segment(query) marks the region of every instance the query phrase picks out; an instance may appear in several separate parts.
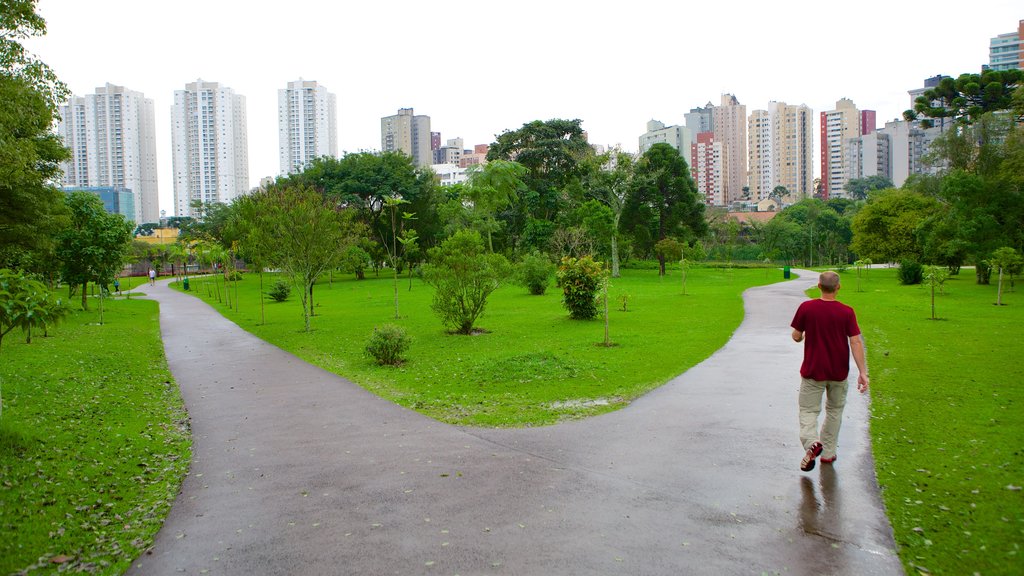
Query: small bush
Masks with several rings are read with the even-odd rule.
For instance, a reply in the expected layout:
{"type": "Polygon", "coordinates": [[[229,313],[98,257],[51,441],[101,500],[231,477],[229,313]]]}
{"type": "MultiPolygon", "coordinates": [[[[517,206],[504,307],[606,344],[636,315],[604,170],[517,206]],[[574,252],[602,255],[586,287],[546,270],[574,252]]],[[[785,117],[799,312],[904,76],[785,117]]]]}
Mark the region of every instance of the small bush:
{"type": "Polygon", "coordinates": [[[277,280],[270,290],[268,294],[275,302],[285,302],[290,296],[291,287],[289,283],[283,280],[277,280]]]}
{"type": "Polygon", "coordinates": [[[397,365],[401,363],[403,354],[407,351],[411,343],[411,339],[403,328],[392,324],[386,324],[379,327],[375,327],[371,336],[366,345],[366,352],[368,356],[374,358],[379,365],[397,365]]]}
{"type": "Polygon", "coordinates": [[[241,271],[236,270],[223,274],[226,281],[239,281],[243,279],[241,271]]]}
{"type": "Polygon", "coordinates": [[[557,274],[558,284],[563,290],[563,304],[570,313],[570,318],[586,320],[597,316],[598,309],[596,297],[604,274],[603,265],[599,262],[595,262],[589,255],[579,259],[568,257],[563,258],[557,274]]]}
{"type": "Polygon", "coordinates": [[[517,278],[519,283],[527,288],[532,295],[543,295],[549,285],[555,270],[554,264],[545,256],[537,252],[532,254],[525,256],[519,265],[517,278]]]}
{"type": "Polygon", "coordinates": [[[922,283],[924,276],[923,266],[919,262],[906,260],[901,263],[898,272],[898,277],[901,284],[906,285],[913,285],[922,283]]]}

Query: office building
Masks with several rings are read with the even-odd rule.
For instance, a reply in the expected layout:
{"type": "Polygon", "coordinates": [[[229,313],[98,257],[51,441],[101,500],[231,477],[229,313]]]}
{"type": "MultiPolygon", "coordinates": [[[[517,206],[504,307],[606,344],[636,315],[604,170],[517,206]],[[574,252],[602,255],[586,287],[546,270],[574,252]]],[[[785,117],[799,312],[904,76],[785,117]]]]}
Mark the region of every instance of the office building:
{"type": "MultiPolygon", "coordinates": [[[[403,108],[395,115],[381,118],[381,149],[385,152],[401,152],[412,158],[414,164],[421,167],[431,165],[433,160],[432,147],[433,138],[430,127],[430,117],[423,115],[414,115],[414,108],[403,108]]],[[[438,133],[438,143],[440,137],[438,133]]]]}
{"type": "Polygon", "coordinates": [[[249,190],[246,105],[244,96],[236,94],[231,88],[200,80],[186,85],[184,90],[175,91],[171,122],[173,159],[175,212],[177,216],[194,216],[192,204],[198,201],[204,203],[229,203],[249,190]]]}
{"type": "Polygon", "coordinates": [[[129,192],[133,197],[131,202],[117,202],[120,207],[131,205],[132,213],[125,213],[123,207],[113,211],[123,213],[137,224],[157,222],[160,216],[157,177],[154,108],[153,100],[144,97],[142,93],[108,83],[91,94],[82,97],[74,96],[60,109],[61,119],[58,125],[58,131],[71,153],[71,159],[61,164],[64,171],[63,186],[78,189],[97,189],[116,190],[119,198],[129,192]]]}
{"type": "Polygon", "coordinates": [[[338,151],[336,96],[314,81],[301,80],[289,82],[285,89],[278,90],[279,150],[280,173],[283,175],[301,172],[315,157],[337,157],[338,151]]]}
{"type": "MultiPolygon", "coordinates": [[[[131,190],[110,186],[100,186],[96,187],[82,186],[65,186],[63,189],[65,193],[69,193],[77,191],[87,192],[98,196],[102,202],[105,210],[109,213],[114,214],[121,214],[128,220],[138,222],[135,218],[136,211],[135,200],[135,195],[131,190]]],[[[153,222],[159,222],[159,218],[153,222]]]]}

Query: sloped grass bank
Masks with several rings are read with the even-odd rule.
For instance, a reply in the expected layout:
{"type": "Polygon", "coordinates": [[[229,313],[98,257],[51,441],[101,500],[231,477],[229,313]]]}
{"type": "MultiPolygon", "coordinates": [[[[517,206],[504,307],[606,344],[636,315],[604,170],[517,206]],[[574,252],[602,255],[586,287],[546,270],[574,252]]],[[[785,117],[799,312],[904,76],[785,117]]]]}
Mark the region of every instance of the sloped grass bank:
{"type": "MultiPolygon", "coordinates": [[[[742,291],[748,287],[780,280],[779,270],[690,269],[684,296],[678,270],[663,279],[654,271],[624,270],[621,278],[612,279],[609,302],[611,348],[598,345],[604,341],[604,320],[582,321],[570,320],[553,285],[544,296],[530,296],[524,288],[507,284],[495,291],[478,325],[485,332],[471,336],[448,334],[430,308],[433,289],[417,280],[402,279],[399,286],[399,319],[395,319],[392,279],[384,277],[358,281],[349,277],[320,280],[314,291],[316,316],[312,320],[313,332],[304,334],[299,298],[294,292],[286,303],[265,302],[266,324],[261,323],[258,274],[248,274],[237,285],[240,312],[226,308],[223,288],[218,302],[212,278],[190,280],[191,292],[212,303],[222,313],[252,333],[319,366],[350,379],[381,396],[442,421],[461,425],[511,427],[549,424],[617,409],[703,360],[725,343],[743,318],[742,291]],[[363,355],[363,348],[374,327],[389,322],[405,328],[414,340],[404,365],[382,368],[363,355]]],[[[264,275],[263,288],[268,291],[276,277],[264,275]]]]}
{"type": "Polygon", "coordinates": [[[106,299],[105,324],[100,327],[96,310],[74,313],[46,337],[35,333],[32,344],[25,344],[22,333],[12,332],[4,340],[0,360],[4,407],[0,430],[0,573],[50,574],[64,571],[119,575],[151,543],[175,497],[190,461],[190,438],[181,399],[167,367],[160,339],[157,304],[134,298],[130,301],[106,299]]]}
{"type": "Polygon", "coordinates": [[[877,472],[902,559],[908,573],[1009,575],[1019,574],[1024,563],[1024,491],[1024,391],[1024,291],[1004,293],[1005,306],[995,307],[996,286],[977,286],[970,270],[946,282],[945,295],[936,295],[937,320],[931,320],[929,287],[899,285],[894,269],[872,270],[861,281],[861,292],[856,292],[852,271],[845,274],[840,299],[856,307],[867,345],[869,368],[872,378],[872,434],[877,472]]]}

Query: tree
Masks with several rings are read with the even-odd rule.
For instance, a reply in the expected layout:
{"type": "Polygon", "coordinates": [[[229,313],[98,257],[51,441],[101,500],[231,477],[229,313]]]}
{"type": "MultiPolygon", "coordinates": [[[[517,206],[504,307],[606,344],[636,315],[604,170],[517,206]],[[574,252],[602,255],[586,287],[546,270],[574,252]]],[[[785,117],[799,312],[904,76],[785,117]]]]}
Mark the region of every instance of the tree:
{"type": "Polygon", "coordinates": [[[588,196],[607,207],[611,215],[609,235],[611,264],[611,276],[617,279],[620,275],[619,238],[620,225],[627,199],[631,191],[638,185],[638,179],[635,162],[632,155],[619,152],[613,155],[607,154],[596,158],[589,164],[583,186],[588,196]]]}
{"type": "Polygon", "coordinates": [[[257,210],[253,227],[261,230],[274,240],[275,247],[269,260],[281,267],[301,290],[301,299],[305,331],[310,332],[311,302],[313,287],[320,275],[333,267],[339,253],[338,248],[345,236],[341,221],[337,212],[337,202],[328,199],[306,184],[285,184],[272,186],[254,194],[257,210]]]}
{"type": "MultiPolygon", "coordinates": [[[[1021,85],[1024,74],[1018,69],[1000,71],[986,70],[979,74],[975,73],[961,74],[958,78],[944,77],[936,87],[927,90],[915,100],[914,109],[905,111],[904,116],[909,121],[916,120],[921,116],[925,117],[920,123],[925,127],[931,127],[937,118],[943,125],[947,118],[958,124],[972,124],[988,112],[1014,110],[1014,91],[1021,85]]],[[[1016,113],[1016,122],[1024,121],[1024,114],[1016,113]]]]}
{"type": "Polygon", "coordinates": [[[873,175],[862,178],[855,178],[851,179],[844,185],[843,189],[853,200],[865,200],[869,191],[887,189],[894,187],[892,182],[889,178],[879,175],[873,175]]]}
{"type": "Polygon", "coordinates": [[[571,319],[586,320],[593,319],[597,314],[597,292],[602,286],[602,282],[605,275],[602,263],[596,262],[588,255],[581,258],[566,257],[562,259],[556,274],[558,285],[563,291],[563,306],[569,311],[571,319]]]}
{"type": "Polygon", "coordinates": [[[57,113],[59,104],[66,100],[70,92],[49,67],[22,46],[21,41],[31,37],[43,36],[46,32],[45,20],[34,11],[37,0],[4,0],[0,5],[0,74],[6,78],[18,80],[35,89],[42,97],[51,114],[57,113]]]}
{"type": "Polygon", "coordinates": [[[998,281],[997,300],[996,305],[1002,306],[1001,298],[1003,291],[1003,282],[1004,272],[1013,274],[1020,272],[1024,260],[1018,252],[1012,248],[1004,246],[995,250],[987,261],[987,264],[992,268],[998,269],[998,281]]]}
{"type": "MultiPolygon", "coordinates": [[[[931,320],[937,320],[935,310],[935,291],[938,287],[941,293],[944,282],[948,279],[950,274],[947,268],[939,266],[926,266],[924,272],[924,280],[930,286],[931,300],[931,320]]],[[[858,279],[858,287],[859,285],[859,277],[858,279]]]]}
{"type": "Polygon", "coordinates": [[[88,310],[87,286],[90,281],[103,287],[112,282],[115,275],[127,260],[131,242],[132,224],[125,219],[123,215],[107,213],[99,197],[87,192],[77,191],[69,194],[66,199],[71,221],[70,226],[59,233],[56,254],[61,264],[61,277],[72,286],[80,286],[82,294],[82,310],[88,310]]]}
{"type": "Polygon", "coordinates": [[[922,260],[922,248],[915,234],[918,227],[928,215],[937,209],[939,205],[936,200],[911,191],[894,189],[880,192],[870,197],[865,206],[854,216],[852,224],[853,236],[850,248],[861,257],[870,258],[877,262],[897,262],[908,258],[917,261],[922,260]]]}
{"type": "MultiPolygon", "coordinates": [[[[636,169],[642,180],[627,201],[624,211],[626,220],[632,229],[644,230],[638,240],[646,240],[648,250],[652,250],[655,242],[671,236],[687,241],[700,238],[706,233],[707,225],[704,216],[704,204],[698,193],[686,162],[675,148],[665,143],[656,143],[641,158],[636,169]]],[[[665,275],[665,258],[659,255],[659,275],[665,275]]]]}
{"type": "Polygon", "coordinates": [[[399,207],[407,202],[399,197],[387,197],[384,203],[385,209],[388,213],[390,222],[391,241],[389,245],[384,237],[382,238],[390,260],[394,279],[394,297],[395,319],[399,319],[398,281],[399,269],[399,234],[403,232],[402,228],[405,223],[415,219],[414,214],[406,212],[399,218],[398,213],[399,207]]]}
{"type": "Polygon", "coordinates": [[[526,167],[514,161],[494,160],[486,164],[470,166],[466,196],[473,202],[474,210],[479,210],[483,222],[492,224],[485,226],[489,250],[493,252],[492,231],[496,229],[495,222],[496,213],[513,203],[525,188],[522,178],[528,173],[526,167]]]}
{"type": "Polygon", "coordinates": [[[476,230],[462,230],[445,240],[440,246],[429,250],[430,264],[425,267],[424,280],[435,288],[432,308],[446,326],[456,333],[467,335],[472,334],[477,320],[484,312],[489,297],[509,275],[510,269],[509,263],[502,255],[485,251],[482,238],[476,230]]]}
{"type": "Polygon", "coordinates": [[[67,225],[67,213],[62,192],[53,184],[60,175],[60,162],[69,158],[69,153],[58,136],[50,132],[53,116],[45,97],[24,79],[0,73],[0,266],[14,266],[42,270],[47,264],[54,246],[53,238],[60,229],[67,225]]]}

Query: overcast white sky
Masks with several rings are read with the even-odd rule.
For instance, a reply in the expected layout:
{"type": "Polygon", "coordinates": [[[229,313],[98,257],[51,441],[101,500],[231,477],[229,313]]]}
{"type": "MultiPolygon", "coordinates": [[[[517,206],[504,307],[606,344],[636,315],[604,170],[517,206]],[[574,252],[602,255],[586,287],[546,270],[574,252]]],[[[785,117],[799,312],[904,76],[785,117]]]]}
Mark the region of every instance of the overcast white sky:
{"type": "Polygon", "coordinates": [[[467,145],[492,142],[495,135],[536,119],[579,118],[594,144],[617,144],[634,151],[648,119],[658,119],[668,125],[684,123],[683,114],[710,101],[717,104],[722,93],[734,93],[749,112],[775,101],[809,105],[816,113],[833,108],[836,100],[847,96],[861,109],[876,109],[879,126],[910,106],[907,90],[921,86],[924,77],[978,71],[988,60],[989,38],[1015,30],[1024,13],[1020,0],[980,0],[966,4],[951,1],[861,0],[856,2],[790,1],[653,1],[536,0],[455,2],[290,0],[285,2],[233,0],[39,0],[38,10],[48,23],[48,35],[26,45],[51,66],[76,95],[83,95],[108,82],[141,91],[156,104],[160,207],[173,214],[170,114],[174,91],[199,78],[228,86],[247,98],[251,182],[277,173],[277,90],[298,79],[316,80],[338,96],[340,151],[372,150],[380,147],[380,118],[408,106],[429,117],[444,139],[462,137],[467,145]]]}

